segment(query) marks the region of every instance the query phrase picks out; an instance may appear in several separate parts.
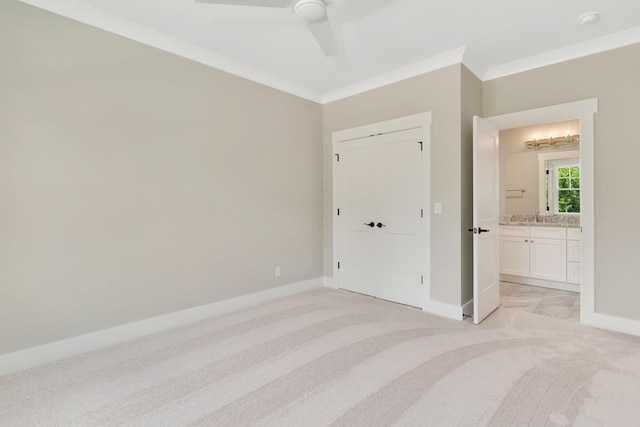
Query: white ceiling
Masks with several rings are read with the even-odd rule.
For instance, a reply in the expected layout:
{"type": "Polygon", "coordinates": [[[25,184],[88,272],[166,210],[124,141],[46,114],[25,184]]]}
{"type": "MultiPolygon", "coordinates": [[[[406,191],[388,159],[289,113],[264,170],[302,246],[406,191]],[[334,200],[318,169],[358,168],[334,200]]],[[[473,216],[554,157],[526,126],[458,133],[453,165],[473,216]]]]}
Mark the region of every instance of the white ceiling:
{"type": "Polygon", "coordinates": [[[640,42],[640,0],[545,0],[527,1],[505,0],[327,0],[329,16],[341,48],[341,55],[326,58],[304,23],[288,9],[205,4],[185,0],[20,0],[25,2],[107,30],[318,102],[325,102],[455,63],[464,62],[478,77],[485,80],[609,49],[640,42]],[[580,25],[577,20],[580,15],[594,11],[600,13],[598,22],[590,25],[580,25]]]}

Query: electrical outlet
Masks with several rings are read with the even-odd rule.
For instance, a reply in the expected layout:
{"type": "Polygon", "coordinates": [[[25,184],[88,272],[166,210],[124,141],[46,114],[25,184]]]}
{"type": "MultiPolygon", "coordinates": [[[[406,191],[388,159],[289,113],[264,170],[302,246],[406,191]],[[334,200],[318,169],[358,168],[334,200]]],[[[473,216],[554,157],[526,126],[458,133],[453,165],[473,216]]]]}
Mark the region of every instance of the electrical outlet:
{"type": "Polygon", "coordinates": [[[281,270],[280,266],[276,266],[278,267],[275,267],[275,277],[280,277],[281,275],[281,270]]]}
{"type": "Polygon", "coordinates": [[[442,212],[442,203],[440,202],[435,202],[434,205],[434,214],[441,214],[442,212]]]}

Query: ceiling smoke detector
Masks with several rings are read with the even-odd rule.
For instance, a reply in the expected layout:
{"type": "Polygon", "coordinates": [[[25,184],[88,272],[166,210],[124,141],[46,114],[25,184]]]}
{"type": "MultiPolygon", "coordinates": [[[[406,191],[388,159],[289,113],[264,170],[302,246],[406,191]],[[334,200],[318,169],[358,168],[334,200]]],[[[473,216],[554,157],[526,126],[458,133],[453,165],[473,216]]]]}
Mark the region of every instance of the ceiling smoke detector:
{"type": "Polygon", "coordinates": [[[599,16],[599,12],[590,12],[580,16],[578,19],[578,22],[583,25],[589,25],[594,23],[598,20],[599,16]]]}
{"type": "Polygon", "coordinates": [[[295,14],[301,18],[308,22],[316,22],[321,20],[326,17],[326,4],[321,0],[300,0],[295,3],[294,8],[295,14]]]}

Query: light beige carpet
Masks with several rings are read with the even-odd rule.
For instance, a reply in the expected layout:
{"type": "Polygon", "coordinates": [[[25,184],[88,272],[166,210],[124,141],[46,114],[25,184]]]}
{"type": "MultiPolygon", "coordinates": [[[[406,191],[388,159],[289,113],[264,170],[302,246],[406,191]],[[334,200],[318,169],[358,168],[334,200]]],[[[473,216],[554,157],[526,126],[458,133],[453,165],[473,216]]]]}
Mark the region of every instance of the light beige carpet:
{"type": "Polygon", "coordinates": [[[181,426],[185,425],[240,426],[387,426],[566,426],[640,426],[640,339],[508,309],[500,309],[480,326],[441,318],[410,308],[347,292],[318,289],[235,313],[93,352],[0,378],[0,426],[58,425],[63,426],[181,426]]]}

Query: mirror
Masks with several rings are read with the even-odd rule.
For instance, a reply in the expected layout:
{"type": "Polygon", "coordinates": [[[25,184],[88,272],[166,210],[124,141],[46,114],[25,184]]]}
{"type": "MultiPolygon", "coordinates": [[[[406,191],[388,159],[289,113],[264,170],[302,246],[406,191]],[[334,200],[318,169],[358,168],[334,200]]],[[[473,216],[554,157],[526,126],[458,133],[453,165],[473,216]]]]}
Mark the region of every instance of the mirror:
{"type": "Polygon", "coordinates": [[[504,130],[500,132],[500,216],[511,215],[532,215],[537,212],[546,215],[547,197],[547,181],[546,170],[552,163],[558,159],[565,161],[575,160],[579,163],[579,145],[550,146],[534,149],[528,149],[525,145],[526,141],[563,135],[580,133],[579,119],[568,121],[504,130]]]}
{"type": "Polygon", "coordinates": [[[536,211],[540,211],[539,202],[539,189],[538,152],[523,152],[521,153],[509,153],[506,157],[505,172],[505,187],[504,191],[505,203],[505,215],[511,215],[515,214],[526,215],[534,214],[536,211]]]}

